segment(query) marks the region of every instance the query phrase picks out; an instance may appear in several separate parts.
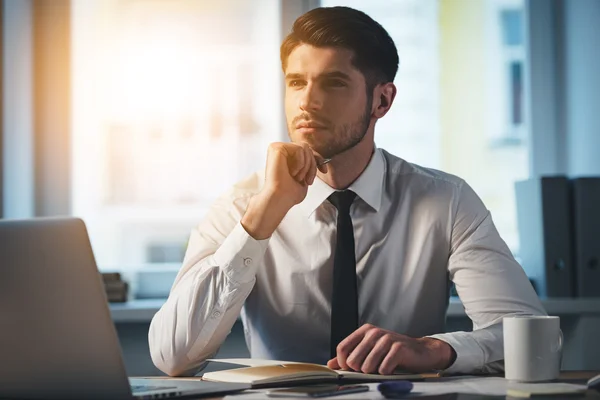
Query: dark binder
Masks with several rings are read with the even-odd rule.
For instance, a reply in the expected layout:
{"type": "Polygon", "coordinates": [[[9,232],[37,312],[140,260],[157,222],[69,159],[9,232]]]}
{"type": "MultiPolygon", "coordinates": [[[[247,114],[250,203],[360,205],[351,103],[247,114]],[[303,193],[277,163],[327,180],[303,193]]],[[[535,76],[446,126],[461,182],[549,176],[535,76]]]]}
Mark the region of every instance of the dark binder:
{"type": "Polygon", "coordinates": [[[600,177],[592,177],[588,178],[577,178],[572,180],[573,207],[575,248],[575,258],[576,292],[579,297],[600,297],[600,177]]]}
{"type": "Polygon", "coordinates": [[[522,266],[527,274],[534,282],[534,286],[538,294],[542,297],[574,297],[574,259],[573,254],[570,182],[565,176],[544,177],[515,182],[515,188],[517,203],[517,213],[520,242],[519,255],[522,261],[522,266]]]}

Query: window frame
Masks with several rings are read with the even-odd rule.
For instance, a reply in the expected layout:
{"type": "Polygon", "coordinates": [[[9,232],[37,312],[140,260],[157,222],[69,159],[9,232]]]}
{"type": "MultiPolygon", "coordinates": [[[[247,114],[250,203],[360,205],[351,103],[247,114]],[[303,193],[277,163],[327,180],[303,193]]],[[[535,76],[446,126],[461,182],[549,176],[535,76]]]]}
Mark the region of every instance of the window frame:
{"type": "MultiPolygon", "coordinates": [[[[4,109],[4,88],[3,84],[4,80],[4,61],[0,62],[0,219],[2,219],[4,215],[4,149],[3,145],[4,139],[4,123],[3,119],[4,109]]],[[[0,55],[2,55],[2,60],[5,59],[4,54],[4,0],[0,0],[0,55]]]]}
{"type": "Polygon", "coordinates": [[[20,1],[2,1],[2,80],[1,159],[0,195],[2,216],[6,218],[25,218],[70,214],[70,169],[68,164],[70,129],[69,121],[70,105],[69,92],[70,70],[70,29],[68,25],[70,6],[70,0],[56,0],[52,2],[20,1]]]}
{"type": "Polygon", "coordinates": [[[561,61],[563,56],[562,29],[563,24],[559,2],[543,0],[527,0],[525,8],[525,37],[528,62],[525,71],[525,84],[526,114],[529,118],[529,150],[530,178],[538,178],[542,176],[562,174],[567,173],[567,153],[565,123],[565,109],[564,66],[561,61]]]}

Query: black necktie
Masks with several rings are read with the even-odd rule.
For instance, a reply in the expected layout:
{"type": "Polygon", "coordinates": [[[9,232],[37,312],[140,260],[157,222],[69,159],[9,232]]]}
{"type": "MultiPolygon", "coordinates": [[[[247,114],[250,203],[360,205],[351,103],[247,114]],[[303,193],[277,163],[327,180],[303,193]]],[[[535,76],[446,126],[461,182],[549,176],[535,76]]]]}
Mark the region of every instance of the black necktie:
{"type": "Polygon", "coordinates": [[[354,192],[347,190],[334,192],[328,199],[338,209],[337,224],[337,235],[333,273],[333,285],[331,307],[331,327],[330,350],[331,358],[336,357],[336,348],[339,343],[358,328],[358,297],[356,271],[355,247],[352,221],[349,213],[350,207],[356,196],[354,192]]]}

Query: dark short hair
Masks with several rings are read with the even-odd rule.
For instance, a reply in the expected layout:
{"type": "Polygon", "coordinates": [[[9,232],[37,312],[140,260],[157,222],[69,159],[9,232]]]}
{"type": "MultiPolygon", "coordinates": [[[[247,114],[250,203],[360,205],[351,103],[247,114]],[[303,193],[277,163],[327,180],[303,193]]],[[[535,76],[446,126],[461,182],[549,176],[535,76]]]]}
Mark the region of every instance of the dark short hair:
{"type": "Polygon", "coordinates": [[[369,89],[380,83],[393,82],[398,69],[399,59],[396,46],[386,30],[377,22],[363,12],[347,7],[323,7],[314,9],[299,17],[294,23],[291,31],[284,40],[280,48],[280,55],[282,68],[285,72],[289,55],[299,45],[303,43],[318,47],[342,47],[354,52],[352,63],[364,76],[369,89]]]}

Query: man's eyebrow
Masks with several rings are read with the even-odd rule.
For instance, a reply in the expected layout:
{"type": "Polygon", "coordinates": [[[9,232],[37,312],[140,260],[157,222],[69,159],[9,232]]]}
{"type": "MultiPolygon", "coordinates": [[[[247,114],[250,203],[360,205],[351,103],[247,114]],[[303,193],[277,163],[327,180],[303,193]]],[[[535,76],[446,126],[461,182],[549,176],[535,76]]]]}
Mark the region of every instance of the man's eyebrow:
{"type": "Polygon", "coordinates": [[[285,78],[286,80],[290,80],[301,79],[305,77],[301,74],[297,73],[288,73],[290,74],[286,74],[285,78]]]}
{"type": "Polygon", "coordinates": [[[347,74],[343,72],[339,71],[333,71],[331,72],[325,73],[320,76],[320,78],[340,78],[351,81],[351,77],[347,74]]]}
{"type": "MultiPolygon", "coordinates": [[[[324,73],[318,76],[318,79],[329,78],[341,78],[350,81],[352,80],[350,76],[347,74],[343,72],[339,71],[334,71],[330,72],[324,73]]],[[[305,75],[298,73],[288,73],[285,77],[286,80],[288,80],[305,79],[305,75]]]]}

